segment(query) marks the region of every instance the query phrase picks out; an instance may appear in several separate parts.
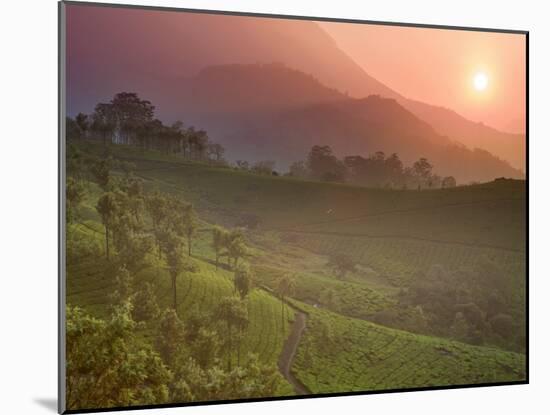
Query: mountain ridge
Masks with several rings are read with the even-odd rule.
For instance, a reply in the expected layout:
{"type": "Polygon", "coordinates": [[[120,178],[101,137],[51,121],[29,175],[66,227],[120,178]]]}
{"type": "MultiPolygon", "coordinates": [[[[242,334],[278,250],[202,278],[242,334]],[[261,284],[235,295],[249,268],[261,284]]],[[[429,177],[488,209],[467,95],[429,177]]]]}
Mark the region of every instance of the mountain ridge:
{"type": "Polygon", "coordinates": [[[79,111],[90,112],[96,103],[108,100],[116,92],[123,90],[134,91],[156,103],[160,117],[166,120],[186,119],[186,112],[181,109],[182,96],[189,92],[182,85],[202,69],[213,65],[281,62],[288,66],[312,75],[325,85],[355,98],[362,98],[373,94],[393,98],[418,117],[434,127],[438,133],[471,148],[478,147],[489,151],[521,169],[525,168],[525,137],[521,135],[509,135],[468,120],[455,113],[430,104],[421,103],[406,98],[371,76],[340,48],[332,38],[316,22],[308,21],[200,14],[170,13],[132,9],[115,9],[70,7],[67,12],[69,38],[67,50],[68,113],[73,116],[79,111]]]}
{"type": "Polygon", "coordinates": [[[194,123],[206,129],[213,138],[226,146],[230,159],[274,159],[283,170],[292,162],[304,158],[312,145],[330,145],[338,156],[357,155],[366,156],[377,151],[383,151],[389,154],[397,152],[405,163],[410,164],[421,157],[427,157],[433,162],[437,173],[454,176],[461,182],[488,181],[500,176],[522,178],[522,173],[486,151],[478,149],[469,149],[462,144],[440,134],[429,124],[416,116],[395,99],[372,95],[359,99],[347,96],[327,87],[312,76],[280,64],[220,65],[200,72],[196,78],[198,84],[193,84],[193,78],[189,78],[186,88],[193,92],[191,100],[186,104],[182,103],[182,109],[194,123]]]}

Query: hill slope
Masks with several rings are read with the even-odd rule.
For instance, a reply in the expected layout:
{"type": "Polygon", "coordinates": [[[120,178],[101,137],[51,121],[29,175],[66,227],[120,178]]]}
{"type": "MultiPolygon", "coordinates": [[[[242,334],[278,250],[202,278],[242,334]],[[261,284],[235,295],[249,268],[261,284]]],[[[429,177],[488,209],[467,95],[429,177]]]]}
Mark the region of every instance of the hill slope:
{"type": "MultiPolygon", "coordinates": [[[[244,333],[243,350],[258,353],[262,361],[276,365],[290,330],[289,321],[281,322],[281,301],[259,287],[276,287],[280,276],[291,273],[297,281],[290,304],[309,315],[292,369],[295,377],[313,393],[374,390],[481,383],[521,381],[525,379],[525,355],[487,346],[474,346],[432,335],[421,335],[372,323],[380,312],[393,310],[399,303],[401,292],[422,281],[424,271],[435,264],[457,270],[488,255],[507,268],[497,270],[497,284],[507,298],[506,309],[518,323],[515,331],[521,334],[524,308],[525,183],[520,181],[500,181],[483,185],[433,191],[403,191],[372,189],[251,174],[182,160],[174,156],[123,146],[111,146],[110,151],[115,159],[131,161],[147,192],[157,191],[178,195],[193,203],[201,219],[193,248],[193,270],[178,276],[179,310],[184,320],[193,307],[209,311],[216,307],[220,299],[233,291],[230,272],[212,265],[211,224],[216,223],[232,228],[242,220],[242,215],[256,215],[259,225],[245,230],[256,287],[250,295],[250,324],[244,333]],[[359,269],[346,278],[336,278],[326,259],[338,249],[356,258],[359,269]],[[324,298],[328,287],[334,294],[330,301],[324,298]]],[[[82,306],[99,317],[107,311],[114,282],[103,257],[68,257],[68,303],[82,306]]],[[[82,209],[83,224],[71,225],[72,234],[80,241],[102,247],[103,228],[95,211],[99,190],[93,185],[82,209]]],[[[163,262],[150,255],[145,266],[136,273],[135,283],[153,282],[161,306],[170,304],[170,278],[163,262]]],[[[78,142],[79,149],[88,154],[103,154],[104,148],[94,143],[78,142]]],[[[152,330],[144,330],[141,334],[146,341],[154,341],[152,330]]],[[[287,383],[278,394],[289,394],[293,391],[287,383]]],[[[285,313],[292,320],[293,310],[286,306],[285,313]]]]}
{"type": "Polygon", "coordinates": [[[309,314],[305,338],[301,342],[294,370],[299,380],[309,387],[313,393],[322,393],[412,388],[449,385],[464,385],[493,382],[497,379],[510,382],[525,379],[525,359],[523,355],[487,348],[467,345],[390,329],[361,320],[351,319],[296,303],[298,307],[306,310],[309,314]]]}

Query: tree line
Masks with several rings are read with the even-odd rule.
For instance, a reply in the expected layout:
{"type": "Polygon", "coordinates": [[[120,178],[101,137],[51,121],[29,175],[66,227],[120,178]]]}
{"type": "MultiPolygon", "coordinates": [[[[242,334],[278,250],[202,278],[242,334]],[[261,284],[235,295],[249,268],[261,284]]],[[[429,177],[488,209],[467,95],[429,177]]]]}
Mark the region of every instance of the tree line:
{"type": "Polygon", "coordinates": [[[109,143],[130,145],[145,149],[154,150],[181,155],[185,159],[214,162],[224,164],[224,147],[220,144],[212,142],[204,130],[197,130],[192,126],[186,127],[182,121],[178,121],[166,126],[162,121],[155,117],[155,107],[150,101],[141,99],[136,92],[120,92],[115,95],[112,100],[106,103],[97,103],[92,114],[79,113],[73,118],[67,116],[67,138],[72,139],[86,139],[101,140],[106,147],[109,143]]]}
{"type": "MultiPolygon", "coordinates": [[[[206,131],[191,126],[187,127],[179,120],[167,126],[155,116],[155,107],[150,101],[141,99],[135,92],[120,92],[115,95],[111,101],[97,104],[92,114],[79,113],[73,118],[67,116],[67,137],[72,140],[87,139],[102,141],[106,147],[109,143],[129,145],[144,149],[179,155],[187,160],[204,161],[225,166],[229,165],[224,158],[225,149],[221,144],[212,142],[206,131]]],[[[293,163],[286,174],[288,176],[333,182],[347,182],[369,187],[377,187],[407,189],[443,188],[456,187],[456,180],[453,176],[441,177],[433,172],[433,165],[425,158],[420,158],[411,166],[405,166],[396,152],[389,155],[379,151],[366,157],[359,155],[347,156],[340,160],[334,155],[330,146],[314,145],[304,160],[293,163]]],[[[251,163],[245,160],[237,160],[234,164],[235,168],[256,174],[279,176],[273,160],[262,160],[251,163]]]]}
{"type": "Polygon", "coordinates": [[[410,167],[405,167],[396,152],[388,156],[383,152],[379,151],[367,157],[357,155],[349,156],[339,159],[334,154],[330,146],[324,146],[314,145],[307,156],[306,160],[295,162],[290,166],[288,176],[331,182],[347,182],[369,187],[408,189],[423,189],[448,188],[457,186],[454,176],[441,177],[433,172],[433,165],[425,158],[420,158],[410,167]]]}

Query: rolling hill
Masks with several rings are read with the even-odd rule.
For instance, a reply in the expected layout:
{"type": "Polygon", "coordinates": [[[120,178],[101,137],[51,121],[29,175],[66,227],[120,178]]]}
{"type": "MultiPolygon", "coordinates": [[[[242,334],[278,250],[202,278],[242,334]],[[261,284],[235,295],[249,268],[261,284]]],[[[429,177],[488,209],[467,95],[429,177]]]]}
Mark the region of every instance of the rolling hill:
{"type": "MultiPolygon", "coordinates": [[[[147,192],[157,191],[179,195],[194,204],[201,219],[192,261],[196,270],[181,275],[177,282],[182,298],[180,309],[182,316],[194,307],[209,311],[222,297],[232,292],[231,273],[212,264],[213,253],[210,243],[211,224],[220,224],[232,229],[245,215],[257,215],[259,227],[246,229],[250,260],[255,273],[255,287],[250,298],[251,321],[243,340],[243,349],[257,353],[264,362],[275,364],[281,355],[285,338],[290,332],[290,325],[281,330],[281,303],[271,293],[281,275],[292,272],[297,280],[296,290],[286,305],[290,323],[296,313],[306,314],[306,326],[300,338],[291,368],[294,377],[311,393],[323,393],[519,381],[525,379],[525,355],[505,350],[492,344],[476,346],[432,335],[422,335],[373,323],[378,313],[396,306],[401,291],[417,281],[420,272],[436,263],[454,270],[489,255],[505,267],[497,278],[518,297],[508,303],[509,311],[520,323],[524,307],[523,276],[525,263],[525,182],[504,180],[482,185],[430,191],[407,191],[368,189],[346,185],[312,182],[280,177],[264,176],[182,160],[175,156],[123,146],[112,146],[110,150],[115,159],[132,162],[147,192]],[[348,280],[336,279],[326,265],[327,258],[340,248],[355,257],[360,267],[348,280]],[[327,288],[335,292],[330,302],[320,299],[327,288]]],[[[101,316],[107,311],[114,280],[109,278],[104,260],[82,257],[68,264],[68,302],[101,316]]],[[[101,245],[103,229],[94,208],[99,193],[93,184],[92,189],[82,209],[83,222],[72,229],[80,239],[101,245]]],[[[170,303],[169,275],[162,262],[151,256],[146,266],[136,274],[136,283],[153,282],[161,306],[170,303]]],[[[102,146],[92,143],[79,143],[81,150],[88,154],[102,154],[102,146]]],[[[150,331],[140,333],[146,341],[152,341],[150,331]]],[[[291,394],[291,387],[287,384],[279,394],[291,394]]]]}
{"type": "MultiPolygon", "coordinates": [[[[181,274],[177,280],[177,288],[179,296],[178,312],[185,324],[194,312],[213,313],[221,299],[234,294],[233,274],[221,268],[217,270],[206,255],[211,256],[209,250],[209,228],[202,228],[196,244],[196,254],[193,260],[194,271],[181,274]]],[[[245,357],[248,353],[255,353],[262,362],[276,367],[293,319],[293,310],[287,307],[286,314],[289,318],[283,323],[281,319],[281,304],[275,297],[261,290],[254,290],[250,295],[248,307],[250,318],[248,326],[242,333],[240,352],[245,357]]],[[[67,305],[80,307],[96,317],[105,318],[109,316],[112,304],[111,296],[116,288],[116,281],[113,275],[112,264],[103,257],[85,256],[81,255],[73,257],[69,255],[67,266],[67,305]]],[[[152,254],[146,259],[146,265],[133,276],[133,287],[137,290],[146,283],[152,283],[160,308],[165,309],[171,305],[172,294],[169,274],[166,265],[152,254]]],[[[74,241],[78,240],[79,247],[83,244],[101,247],[104,237],[104,230],[93,208],[96,200],[93,194],[86,200],[89,204],[83,207],[83,215],[88,218],[70,228],[72,248],[77,248],[74,241]]],[[[150,323],[141,327],[139,334],[145,343],[154,344],[155,340],[156,326],[150,323]]],[[[292,386],[283,381],[279,394],[283,395],[292,394],[292,386]]],[[[238,361],[234,352],[230,357],[235,365],[238,361]]]]}

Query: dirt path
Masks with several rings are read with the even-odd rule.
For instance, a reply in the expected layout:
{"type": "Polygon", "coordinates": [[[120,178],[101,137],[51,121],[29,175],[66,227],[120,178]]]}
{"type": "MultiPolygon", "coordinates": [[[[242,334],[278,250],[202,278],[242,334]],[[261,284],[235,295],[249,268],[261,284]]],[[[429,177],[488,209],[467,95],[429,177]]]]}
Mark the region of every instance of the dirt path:
{"type": "Polygon", "coordinates": [[[292,384],[297,395],[306,395],[311,393],[293,374],[291,370],[292,364],[300,341],[304,330],[306,326],[307,317],[306,314],[294,308],[295,313],[295,317],[291,332],[284,345],[283,350],[280,356],[278,365],[281,372],[286,379],[292,384]]]}

